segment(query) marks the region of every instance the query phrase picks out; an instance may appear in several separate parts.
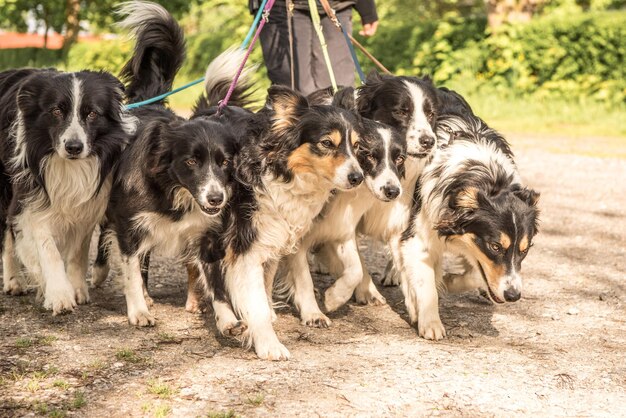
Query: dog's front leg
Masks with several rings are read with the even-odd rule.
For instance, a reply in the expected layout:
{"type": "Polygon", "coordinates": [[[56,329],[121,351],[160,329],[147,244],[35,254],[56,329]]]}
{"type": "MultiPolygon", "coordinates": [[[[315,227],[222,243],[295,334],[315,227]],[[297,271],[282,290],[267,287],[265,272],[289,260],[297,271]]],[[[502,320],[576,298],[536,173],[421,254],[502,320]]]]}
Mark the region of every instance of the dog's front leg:
{"type": "Polygon", "coordinates": [[[400,248],[400,237],[394,237],[388,243],[389,248],[392,258],[388,263],[385,270],[385,275],[382,280],[382,284],[385,286],[396,286],[400,284],[400,274],[401,266],[397,263],[401,259],[400,248]]]}
{"type": "Polygon", "coordinates": [[[69,249],[69,253],[67,259],[67,274],[69,279],[73,286],[77,303],[80,304],[88,303],[90,299],[86,280],[86,276],[88,268],[88,256],[91,237],[91,233],[85,235],[80,242],[73,243],[72,247],[69,249]]]}
{"type": "Polygon", "coordinates": [[[141,261],[139,256],[135,255],[126,255],[122,254],[120,263],[122,271],[121,277],[124,282],[124,289],[127,305],[128,320],[131,325],[144,326],[152,326],[156,323],[155,319],[150,313],[144,296],[143,281],[141,273],[141,261]]]}
{"type": "Polygon", "coordinates": [[[279,265],[278,261],[272,260],[273,261],[268,261],[264,267],[264,283],[270,309],[272,321],[273,322],[277,321],[277,316],[274,309],[273,304],[273,289],[274,281],[277,271],[279,265]]]}
{"type": "Polygon", "coordinates": [[[340,277],[335,282],[325,293],[325,306],[328,311],[333,311],[337,309],[347,302],[352,296],[356,288],[363,278],[363,269],[355,235],[341,245],[337,246],[337,255],[344,267],[340,277]]]}
{"type": "Polygon", "coordinates": [[[360,261],[363,271],[363,278],[356,288],[354,292],[355,299],[357,303],[371,305],[376,305],[378,306],[386,304],[386,299],[377,289],[370,274],[369,273],[362,255],[359,250],[360,261]]]}
{"type": "Polygon", "coordinates": [[[25,293],[25,292],[20,282],[20,262],[16,258],[14,246],[14,241],[12,232],[8,227],[4,234],[3,250],[2,254],[3,272],[3,282],[4,280],[3,290],[5,294],[14,295],[19,295],[25,293]]]}
{"type": "Polygon", "coordinates": [[[436,249],[427,247],[419,236],[415,236],[401,243],[402,268],[400,272],[401,276],[401,287],[405,298],[405,302],[412,324],[417,323],[419,336],[429,339],[438,340],[445,337],[445,329],[439,317],[437,286],[436,288],[437,275],[441,273],[440,261],[441,253],[436,249]]]}
{"type": "Polygon", "coordinates": [[[330,326],[331,322],[329,318],[321,312],[316,300],[314,291],[313,280],[311,276],[307,259],[307,250],[302,246],[297,253],[285,257],[284,262],[286,273],[283,278],[287,285],[293,292],[293,301],[300,314],[301,324],[314,327],[321,327],[325,328],[330,326]]]}
{"type": "MultiPolygon", "coordinates": [[[[40,271],[33,271],[35,276],[40,275],[44,290],[44,308],[48,309],[53,311],[53,315],[57,315],[64,312],[72,312],[76,306],[75,291],[66,273],[63,259],[53,236],[45,225],[40,225],[28,230],[23,230],[25,239],[28,235],[32,236],[33,243],[36,249],[40,271]]],[[[26,247],[29,243],[25,240],[22,244],[26,247]]]]}
{"type": "Polygon", "coordinates": [[[254,345],[255,351],[259,358],[273,360],[287,360],[290,356],[289,352],[279,340],[272,326],[272,318],[264,281],[263,259],[255,250],[250,250],[245,254],[237,256],[224,266],[225,282],[234,309],[248,325],[247,337],[250,343],[254,345]]]}

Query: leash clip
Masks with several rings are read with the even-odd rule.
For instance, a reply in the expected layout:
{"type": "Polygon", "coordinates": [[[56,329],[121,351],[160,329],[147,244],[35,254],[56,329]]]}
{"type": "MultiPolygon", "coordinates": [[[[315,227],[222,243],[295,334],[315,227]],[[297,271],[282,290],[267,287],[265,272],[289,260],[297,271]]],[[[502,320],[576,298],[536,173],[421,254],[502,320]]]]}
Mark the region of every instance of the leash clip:
{"type": "Polygon", "coordinates": [[[262,15],[262,19],[265,21],[266,24],[269,20],[269,16],[270,16],[269,10],[265,10],[262,15]]]}

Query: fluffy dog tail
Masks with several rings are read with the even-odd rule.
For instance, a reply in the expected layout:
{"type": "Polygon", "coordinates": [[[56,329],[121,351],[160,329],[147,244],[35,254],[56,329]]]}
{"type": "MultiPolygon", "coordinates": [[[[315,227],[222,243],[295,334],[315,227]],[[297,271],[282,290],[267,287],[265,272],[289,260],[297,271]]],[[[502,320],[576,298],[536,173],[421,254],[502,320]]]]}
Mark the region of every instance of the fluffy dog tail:
{"type": "MultiPolygon", "coordinates": [[[[231,47],[218,56],[208,65],[205,76],[205,94],[197,101],[194,111],[195,114],[205,111],[214,106],[217,106],[221,100],[223,100],[238,69],[245,56],[245,51],[239,48],[231,47]]],[[[228,105],[245,108],[249,106],[251,102],[250,98],[252,83],[252,76],[259,65],[250,65],[248,61],[242,71],[237,84],[229,100],[228,105]]]]}
{"type": "Polygon", "coordinates": [[[123,68],[120,75],[127,83],[127,96],[131,103],[148,99],[159,95],[171,90],[174,79],[186,56],[186,50],[184,34],[182,29],[168,11],[158,4],[147,1],[130,1],[122,4],[119,8],[118,13],[127,17],[119,25],[124,28],[128,29],[136,41],[133,55],[123,68]]]}

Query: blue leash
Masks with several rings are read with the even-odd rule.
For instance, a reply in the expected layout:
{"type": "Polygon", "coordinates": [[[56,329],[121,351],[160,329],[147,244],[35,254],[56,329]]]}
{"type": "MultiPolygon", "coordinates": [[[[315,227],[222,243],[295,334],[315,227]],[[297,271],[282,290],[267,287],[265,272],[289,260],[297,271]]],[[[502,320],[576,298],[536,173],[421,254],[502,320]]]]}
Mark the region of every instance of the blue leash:
{"type": "MultiPolygon", "coordinates": [[[[129,110],[160,101],[171,95],[195,85],[201,83],[205,80],[205,77],[201,77],[169,92],[160,95],[143,101],[125,105],[125,109],[129,110]]],[[[245,49],[248,45],[254,33],[254,30],[257,26],[263,14],[263,11],[268,0],[263,0],[255,16],[255,18],[241,46],[241,49],[245,49]]],[[[352,59],[356,59],[354,55],[352,59]]]]}

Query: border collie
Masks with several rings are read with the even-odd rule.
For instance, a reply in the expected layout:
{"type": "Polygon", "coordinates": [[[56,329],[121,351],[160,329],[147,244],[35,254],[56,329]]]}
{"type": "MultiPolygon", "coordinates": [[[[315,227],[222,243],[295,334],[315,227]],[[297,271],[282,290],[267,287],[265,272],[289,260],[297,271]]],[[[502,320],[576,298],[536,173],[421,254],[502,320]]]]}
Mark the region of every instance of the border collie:
{"type": "Polygon", "coordinates": [[[135,129],[135,118],[126,113],[123,107],[123,85],[113,76],[104,72],[83,71],[70,73],[53,70],[22,69],[0,72],[0,158],[12,181],[2,183],[4,204],[11,198],[9,207],[2,210],[6,216],[3,255],[5,293],[18,294],[24,290],[19,280],[21,266],[25,266],[28,276],[37,286],[45,308],[52,310],[54,315],[73,310],[75,306],[90,301],[86,281],[90,239],[95,226],[102,218],[109,196],[112,168],[135,129]]]}
{"type": "MultiPolygon", "coordinates": [[[[307,260],[308,251],[316,245],[331,242],[340,243],[343,247],[353,249],[340,254],[348,256],[357,255],[355,230],[362,216],[377,199],[384,202],[391,202],[400,196],[402,192],[401,180],[404,176],[404,164],[406,157],[406,143],[404,137],[386,125],[365,119],[363,123],[365,128],[357,155],[365,176],[364,185],[353,190],[337,193],[326,205],[309,232],[303,239],[296,253],[282,259],[277,293],[285,295],[294,302],[300,313],[302,324],[321,327],[328,327],[332,323],[319,309],[313,291],[313,282],[307,260]]],[[[344,295],[346,288],[342,286],[333,286],[326,291],[325,298],[327,305],[334,305],[337,299],[343,301],[352,296],[353,288],[349,288],[349,294],[344,295]]],[[[335,95],[332,104],[355,111],[352,88],[347,88],[335,95]]]]}
{"type": "MultiPolygon", "coordinates": [[[[401,182],[403,194],[393,202],[388,203],[377,200],[373,202],[363,216],[357,228],[357,233],[364,234],[387,244],[392,257],[393,265],[402,265],[400,254],[400,240],[403,232],[409,224],[415,184],[425,165],[429,162],[437,147],[437,141],[434,131],[439,105],[436,89],[429,78],[403,77],[380,75],[374,72],[368,76],[365,84],[356,90],[356,98],[357,108],[362,116],[387,124],[395,128],[406,138],[408,158],[405,163],[405,175],[401,182]]],[[[354,242],[347,247],[331,242],[320,246],[315,256],[315,262],[320,261],[335,276],[339,278],[333,287],[344,289],[325,302],[327,311],[333,311],[349,300],[351,296],[349,289],[353,289],[357,301],[361,303],[383,304],[387,301],[377,290],[358,252],[358,247],[354,242]]],[[[387,273],[383,285],[393,280],[392,275],[387,273]]]]}
{"type": "MultiPolygon", "coordinates": [[[[219,122],[203,117],[187,120],[176,116],[161,104],[139,108],[135,113],[141,122],[137,137],[123,154],[117,170],[106,215],[109,229],[110,250],[123,282],[127,305],[129,323],[140,326],[155,325],[155,320],[149,311],[144,294],[141,263],[147,254],[152,253],[178,258],[185,264],[199,268],[200,257],[209,262],[220,259],[223,255],[216,238],[223,225],[222,218],[232,195],[234,179],[233,163],[238,144],[235,134],[219,122]]],[[[131,101],[143,100],[144,96],[158,94],[169,89],[174,75],[184,59],[184,43],[182,31],[172,16],[156,4],[137,2],[124,5],[122,10],[129,15],[121,25],[132,28],[137,40],[135,54],[126,66],[123,72],[130,81],[129,92],[131,101]]],[[[207,85],[227,86],[224,79],[232,74],[243,57],[243,51],[231,50],[218,57],[207,70],[207,85]]],[[[246,79],[247,71],[234,94],[234,100],[238,101],[250,82],[246,79]]],[[[223,97],[225,88],[214,90],[210,99],[217,103],[214,97],[223,97]]]]}
{"type": "MultiPolygon", "coordinates": [[[[401,271],[401,284],[411,323],[417,322],[419,335],[428,339],[439,339],[445,337],[445,330],[439,317],[437,285],[443,286],[443,251],[465,257],[472,270],[466,274],[468,284],[476,283],[472,276],[477,275],[491,300],[496,303],[516,301],[521,297],[522,281],[520,274],[521,264],[531,246],[538,227],[538,193],[522,185],[507,142],[495,131],[473,114],[468,104],[456,93],[443,89],[440,96],[449,108],[448,114],[442,114],[438,122],[438,135],[451,142],[449,146],[439,151],[432,162],[423,172],[415,195],[412,222],[402,237],[401,252],[404,263],[401,271]]],[[[454,290],[465,290],[462,285],[457,283],[454,290]]]]}
{"type": "MultiPolygon", "coordinates": [[[[289,352],[279,341],[271,324],[275,314],[271,306],[271,295],[274,277],[279,261],[283,256],[295,252],[301,239],[308,231],[334,189],[347,190],[357,187],[363,180],[363,173],[355,154],[361,140],[361,122],[352,112],[332,106],[311,105],[305,97],[286,87],[274,86],[269,89],[266,108],[256,114],[243,115],[235,109],[227,108],[221,117],[222,122],[248,126],[248,135],[237,158],[237,175],[240,185],[234,194],[228,226],[224,235],[225,257],[219,264],[205,265],[205,279],[209,288],[222,286],[229,296],[235,313],[248,327],[243,337],[249,345],[254,345],[257,355],[263,359],[280,360],[289,358],[289,352]]],[[[223,334],[242,323],[231,313],[224,319],[216,310],[218,327],[223,334]]]]}

